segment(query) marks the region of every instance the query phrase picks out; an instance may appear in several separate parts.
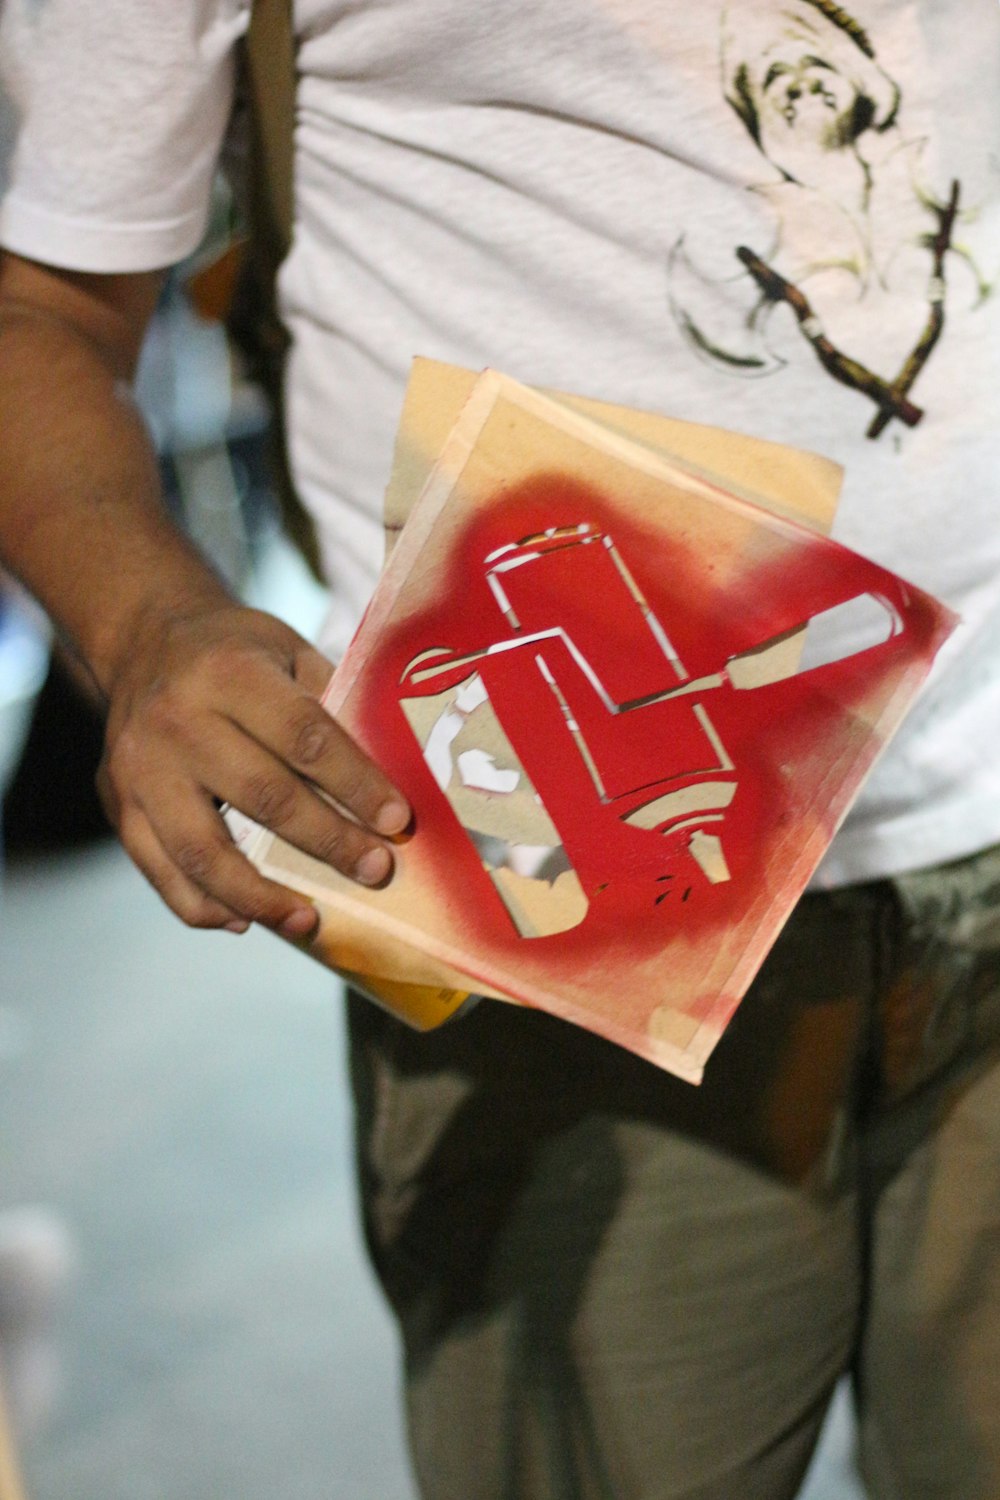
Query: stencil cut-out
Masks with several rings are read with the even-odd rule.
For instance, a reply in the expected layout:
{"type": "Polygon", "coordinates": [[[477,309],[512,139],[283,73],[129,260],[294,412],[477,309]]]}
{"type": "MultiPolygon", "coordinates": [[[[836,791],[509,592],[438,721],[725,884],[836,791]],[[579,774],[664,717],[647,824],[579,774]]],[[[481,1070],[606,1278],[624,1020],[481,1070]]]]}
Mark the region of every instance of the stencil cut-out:
{"type": "Polygon", "coordinates": [[[392,553],[377,594],[326,698],[330,708],[413,802],[416,832],[397,852],[396,878],[381,891],[362,889],[267,834],[247,846],[263,870],[312,896],[323,914],[318,950],[336,968],[367,976],[368,991],[426,1025],[457,1009],[468,991],[538,1007],[603,1035],[693,1082],[954,621],[930,596],[821,536],[837,485],[828,466],[778,447],[577,400],[542,396],[490,371],[481,377],[423,367],[404,415],[387,503],[392,553]],[[753,499],[740,486],[750,474],[759,487],[753,499]]]}
{"type": "MultiPolygon", "coordinates": [[[[487,687],[493,657],[522,651],[513,692],[525,693],[524,673],[538,672],[557,702],[567,734],[562,746],[539,721],[534,738],[540,753],[578,754],[592,782],[594,796],[589,815],[600,819],[602,808],[620,803],[614,814],[631,827],[656,835],[684,833],[684,844],[703,878],[714,885],[731,879],[720,827],[737,792],[737,771],[701,699],[728,685],[741,691],[764,688],[882,644],[901,628],[897,614],[888,603],[865,593],[821,611],[805,623],[736,654],[716,672],[692,678],[610,535],[583,521],[547,530],[491,550],[482,562],[486,581],[508,632],[471,654],[440,647],[419,651],[404,672],[402,706],[434,778],[478,851],[521,937],[543,937],[579,924],[588,912],[587,888],[606,888],[617,875],[611,868],[572,870],[575,903],[563,902],[544,873],[558,854],[560,875],[566,875],[566,848],[503,728],[503,709],[487,687]],[[584,651],[559,620],[571,596],[599,601],[604,628],[584,651]],[[598,712],[588,740],[569,698],[590,688],[610,718],[641,715],[616,728],[598,712]],[[629,738],[630,785],[622,784],[622,734],[629,738]],[[477,667],[455,687],[434,690],[440,682],[477,667]],[[678,711],[651,712],[683,698],[678,711]],[[465,747],[453,756],[448,747],[461,736],[465,747]],[[533,919],[524,921],[524,903],[532,905],[533,919]],[[638,741],[646,742],[642,762],[637,757],[638,741]],[[606,683],[628,695],[617,699],[606,683]],[[434,718],[420,705],[434,703],[434,718]],[[517,788],[527,795],[507,801],[517,788]]],[[[574,812],[588,817],[586,800],[574,812]]]]}
{"type": "MultiPolygon", "coordinates": [[[[575,873],[571,870],[559,835],[497,715],[479,670],[443,689],[401,699],[401,705],[430,772],[477,851],[520,936],[544,937],[582,920],[588,904],[575,873]]],[[[406,674],[433,688],[437,678],[455,668],[442,650],[433,652],[435,664],[427,667],[428,654],[421,651],[406,674]]]]}

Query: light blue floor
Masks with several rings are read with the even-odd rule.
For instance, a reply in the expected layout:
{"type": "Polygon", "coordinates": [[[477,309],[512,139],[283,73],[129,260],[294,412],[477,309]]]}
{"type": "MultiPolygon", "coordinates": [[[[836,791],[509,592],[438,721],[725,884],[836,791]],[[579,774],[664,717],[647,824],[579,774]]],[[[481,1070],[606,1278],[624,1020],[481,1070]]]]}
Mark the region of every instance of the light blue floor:
{"type": "Polygon", "coordinates": [[[395,1340],[360,1249],[350,1168],[350,1138],[337,981],[269,935],[195,935],[176,924],[114,849],[10,872],[2,921],[0,1136],[3,1146],[2,1206],[41,1201],[58,1207],[77,1238],[78,1269],[62,1317],[63,1388],[49,1424],[24,1455],[33,1500],[410,1500],[397,1408],[395,1340]]]}
{"type": "MultiPolygon", "coordinates": [[[[0,1140],[3,1144],[2,1206],[36,1201],[57,1206],[76,1236],[78,1267],[62,1316],[63,1388],[48,1425],[24,1456],[33,1500],[411,1500],[397,1409],[396,1342],[360,1248],[350,1166],[350,1130],[337,984],[326,972],[265,934],[196,934],[179,927],[113,847],[10,871],[2,920],[0,1008],[0,1140]]],[[[850,1427],[840,1409],[807,1493],[809,1500],[852,1500],[858,1493],[844,1467],[850,1427]]]]}

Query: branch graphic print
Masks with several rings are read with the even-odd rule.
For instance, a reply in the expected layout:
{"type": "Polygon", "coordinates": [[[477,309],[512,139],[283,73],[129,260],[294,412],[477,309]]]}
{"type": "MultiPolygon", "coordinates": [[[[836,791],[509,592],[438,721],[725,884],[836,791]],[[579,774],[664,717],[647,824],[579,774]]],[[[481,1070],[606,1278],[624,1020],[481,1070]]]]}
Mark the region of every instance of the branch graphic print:
{"type": "MultiPolygon", "coordinates": [[[[972,311],[991,289],[957,228],[976,219],[956,174],[936,181],[938,154],[932,141],[909,127],[903,83],[869,31],[836,0],[726,0],[719,13],[719,59],[723,97],[752,146],[760,171],[748,157],[743,184],[752,195],[752,226],[720,245],[715,227],[683,225],[671,248],[667,267],[670,310],[683,338],[701,360],[734,379],[780,379],[791,361],[810,378],[816,372],[805,345],[828,377],[866,399],[874,410],[865,418],[867,439],[877,440],[893,422],[913,429],[925,418],[924,403],[913,400],[917,381],[936,351],[953,313],[972,311]],[[956,269],[956,261],[977,281],[978,300],[970,305],[956,269]],[[793,318],[760,316],[783,304],[793,318]],[[759,244],[771,220],[771,244],[759,244]]],[[[899,66],[910,68],[896,37],[899,66]]]]}

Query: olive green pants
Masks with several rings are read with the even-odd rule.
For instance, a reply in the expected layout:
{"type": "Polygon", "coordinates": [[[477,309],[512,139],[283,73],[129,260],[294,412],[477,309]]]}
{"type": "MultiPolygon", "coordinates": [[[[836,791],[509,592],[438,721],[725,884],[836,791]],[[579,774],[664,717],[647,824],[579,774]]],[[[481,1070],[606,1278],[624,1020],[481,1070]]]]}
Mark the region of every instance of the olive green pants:
{"type": "Polygon", "coordinates": [[[351,1011],[360,1167],[369,1246],[404,1333],[411,1448],[424,1500],[786,1500],[796,1495],[838,1376],[852,1372],[858,1401],[863,1472],[873,1500],[997,1500],[1000,1495],[1000,848],[942,869],[803,899],[695,1090],[596,1038],[544,1016],[484,1001],[469,1017],[421,1038],[356,998],[351,1011]]]}

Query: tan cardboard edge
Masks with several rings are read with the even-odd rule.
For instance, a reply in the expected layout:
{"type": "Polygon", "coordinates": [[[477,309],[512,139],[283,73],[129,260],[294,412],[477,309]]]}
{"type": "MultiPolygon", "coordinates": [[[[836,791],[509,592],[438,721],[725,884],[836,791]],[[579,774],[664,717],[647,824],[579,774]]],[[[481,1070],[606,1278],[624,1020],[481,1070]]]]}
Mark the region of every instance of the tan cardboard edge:
{"type": "MultiPolygon", "coordinates": [[[[651,450],[699,478],[723,483],[732,493],[826,534],[831,527],[843,479],[842,467],[817,454],[714,427],[679,420],[602,401],[549,390],[539,390],[542,395],[651,450]]],[[[416,498],[421,492],[479,376],[478,372],[417,356],[413,362],[402,411],[384,507],[388,556],[416,498]]]]}

